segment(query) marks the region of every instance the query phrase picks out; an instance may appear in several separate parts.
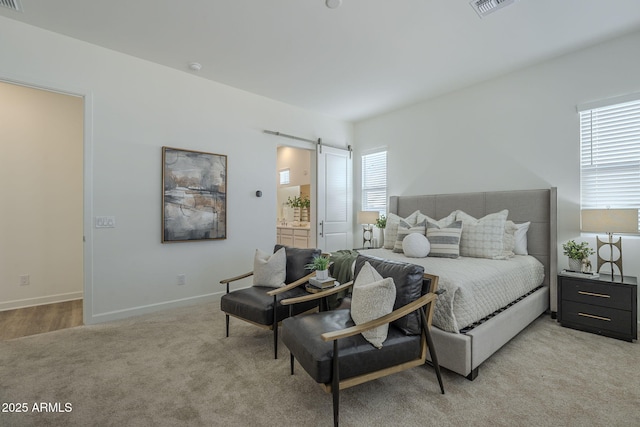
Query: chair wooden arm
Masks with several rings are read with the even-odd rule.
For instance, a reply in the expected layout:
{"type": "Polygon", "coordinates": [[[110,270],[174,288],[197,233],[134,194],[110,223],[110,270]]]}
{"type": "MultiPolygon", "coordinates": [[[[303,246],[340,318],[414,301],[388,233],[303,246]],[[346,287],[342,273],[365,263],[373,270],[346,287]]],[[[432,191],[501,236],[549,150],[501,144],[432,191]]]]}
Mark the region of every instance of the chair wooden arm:
{"type": "Polygon", "coordinates": [[[316,293],[312,293],[298,297],[291,298],[285,299],[280,302],[283,305],[290,305],[314,300],[324,298],[330,295],[332,295],[349,288],[353,285],[353,280],[344,284],[330,288],[324,289],[316,293]]]}
{"type": "Polygon", "coordinates": [[[273,290],[266,293],[271,296],[275,296],[279,294],[295,288],[308,282],[310,278],[315,277],[315,272],[311,272],[311,273],[293,282],[282,287],[276,288],[273,290]]]}
{"type": "Polygon", "coordinates": [[[227,284],[244,278],[249,277],[253,275],[253,271],[246,273],[241,275],[226,279],[221,280],[220,283],[221,284],[227,284]]]}
{"type": "Polygon", "coordinates": [[[431,292],[424,295],[418,299],[406,305],[401,307],[382,317],[351,327],[336,331],[328,332],[321,335],[321,338],[325,341],[331,341],[356,335],[373,328],[389,323],[415,311],[425,305],[433,302],[437,299],[437,295],[431,292]]]}

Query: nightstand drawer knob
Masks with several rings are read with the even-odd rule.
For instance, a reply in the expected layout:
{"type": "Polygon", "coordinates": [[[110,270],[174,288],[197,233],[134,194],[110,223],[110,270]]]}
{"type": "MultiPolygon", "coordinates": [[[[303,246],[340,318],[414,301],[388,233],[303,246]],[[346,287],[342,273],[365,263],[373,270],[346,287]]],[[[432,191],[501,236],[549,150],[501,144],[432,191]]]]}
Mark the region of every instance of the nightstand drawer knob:
{"type": "Polygon", "coordinates": [[[579,312],[577,313],[579,316],[586,317],[600,320],[607,321],[611,321],[611,319],[609,318],[593,315],[579,312]]]}
{"type": "Polygon", "coordinates": [[[579,294],[584,295],[600,297],[605,298],[610,298],[610,295],[595,293],[583,291],[578,291],[579,294]]]}

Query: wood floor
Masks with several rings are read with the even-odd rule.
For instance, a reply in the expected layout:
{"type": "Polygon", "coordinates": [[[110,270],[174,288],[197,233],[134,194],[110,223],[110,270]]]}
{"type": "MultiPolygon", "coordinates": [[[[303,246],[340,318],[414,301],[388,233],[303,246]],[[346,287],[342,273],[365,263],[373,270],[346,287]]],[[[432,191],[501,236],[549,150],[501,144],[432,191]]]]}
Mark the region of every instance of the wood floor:
{"type": "Polygon", "coordinates": [[[83,325],[83,299],[59,303],[43,305],[12,310],[0,311],[0,341],[31,335],[54,331],[56,330],[83,325]]]}

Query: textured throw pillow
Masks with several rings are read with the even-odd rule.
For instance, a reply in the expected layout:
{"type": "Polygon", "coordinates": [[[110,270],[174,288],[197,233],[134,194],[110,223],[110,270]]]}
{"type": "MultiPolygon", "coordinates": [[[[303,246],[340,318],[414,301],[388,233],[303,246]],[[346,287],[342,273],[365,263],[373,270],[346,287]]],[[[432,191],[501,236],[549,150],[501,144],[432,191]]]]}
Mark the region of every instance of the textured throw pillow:
{"type": "Polygon", "coordinates": [[[426,220],[422,221],[422,222],[415,225],[411,225],[403,220],[401,220],[398,226],[397,238],[395,244],[393,248],[393,252],[399,253],[403,253],[403,240],[410,234],[416,233],[424,235],[426,234],[426,220]]]}
{"type": "Polygon", "coordinates": [[[452,211],[448,216],[443,218],[439,220],[436,220],[419,212],[416,221],[417,223],[421,222],[425,220],[429,223],[435,224],[442,228],[455,221],[456,217],[457,211],[452,211]]]}
{"type": "MultiPolygon", "coordinates": [[[[381,317],[392,312],[395,301],[396,289],[394,282],[392,278],[383,278],[367,261],[358,274],[353,285],[351,305],[351,316],[355,324],[358,325],[381,317]]],[[[385,324],[376,328],[366,331],[362,333],[363,337],[376,348],[381,348],[387,337],[389,324],[385,324]]]]}
{"type": "Polygon", "coordinates": [[[285,248],[282,248],[272,254],[257,249],[254,258],[253,281],[253,286],[262,286],[278,288],[285,285],[286,271],[286,255],[285,248]]]}
{"type": "Polygon", "coordinates": [[[503,237],[503,251],[504,259],[508,259],[514,257],[515,236],[515,232],[517,229],[516,225],[512,221],[508,220],[505,223],[505,227],[503,237]]]}
{"type": "Polygon", "coordinates": [[[422,258],[426,257],[429,253],[430,249],[430,243],[426,236],[422,234],[418,233],[413,233],[406,236],[402,242],[402,248],[405,256],[415,258],[422,258]]]}
{"type": "Polygon", "coordinates": [[[454,258],[458,258],[460,254],[459,248],[463,225],[462,221],[454,221],[454,222],[444,227],[440,227],[434,223],[428,223],[426,234],[430,244],[431,248],[428,256],[435,257],[454,258]]]}
{"type": "Polygon", "coordinates": [[[463,222],[463,230],[460,243],[460,256],[494,259],[504,259],[503,249],[504,251],[503,240],[506,220],[508,215],[508,210],[503,210],[499,212],[490,214],[478,219],[461,211],[457,211],[456,220],[463,222]]]}
{"type": "Polygon", "coordinates": [[[528,249],[527,232],[531,223],[527,221],[526,223],[516,224],[517,229],[514,234],[514,247],[513,252],[517,255],[528,255],[528,249]]]}
{"type": "Polygon", "coordinates": [[[408,224],[412,225],[416,224],[417,218],[420,212],[417,210],[406,218],[402,218],[395,214],[391,213],[388,214],[386,226],[384,230],[384,249],[393,249],[397,238],[398,227],[400,222],[400,220],[404,220],[408,224]]]}

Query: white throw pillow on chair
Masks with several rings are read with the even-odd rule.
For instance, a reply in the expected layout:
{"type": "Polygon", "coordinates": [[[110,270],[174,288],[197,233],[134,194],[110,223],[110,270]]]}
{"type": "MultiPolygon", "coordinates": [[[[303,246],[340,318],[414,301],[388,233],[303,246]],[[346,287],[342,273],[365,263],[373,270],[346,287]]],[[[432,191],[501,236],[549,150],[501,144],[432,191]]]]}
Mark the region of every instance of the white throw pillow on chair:
{"type": "MultiPolygon", "coordinates": [[[[365,262],[354,282],[352,294],[351,309],[351,316],[355,324],[359,325],[364,323],[381,317],[392,312],[395,303],[396,289],[394,282],[392,278],[384,278],[371,266],[369,262],[365,262]]],[[[362,333],[363,337],[376,348],[382,348],[383,344],[387,337],[389,325],[385,324],[362,333]]]]}
{"type": "Polygon", "coordinates": [[[284,247],[272,254],[257,249],[254,258],[253,281],[253,286],[259,286],[272,287],[276,288],[285,286],[286,272],[286,252],[284,247]]]}

